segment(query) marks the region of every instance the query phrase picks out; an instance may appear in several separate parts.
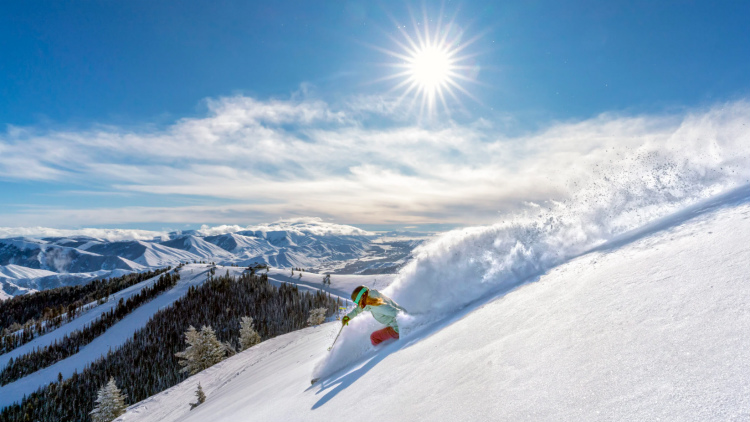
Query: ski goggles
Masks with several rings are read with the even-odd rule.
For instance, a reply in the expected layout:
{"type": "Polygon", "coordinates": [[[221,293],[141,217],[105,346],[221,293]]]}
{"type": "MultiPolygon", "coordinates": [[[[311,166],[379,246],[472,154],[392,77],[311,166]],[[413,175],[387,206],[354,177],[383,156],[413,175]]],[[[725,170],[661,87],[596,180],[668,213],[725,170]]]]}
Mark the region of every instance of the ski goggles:
{"type": "Polygon", "coordinates": [[[359,306],[360,299],[362,298],[363,294],[369,290],[369,289],[365,287],[360,291],[356,297],[355,301],[355,305],[359,306]]]}

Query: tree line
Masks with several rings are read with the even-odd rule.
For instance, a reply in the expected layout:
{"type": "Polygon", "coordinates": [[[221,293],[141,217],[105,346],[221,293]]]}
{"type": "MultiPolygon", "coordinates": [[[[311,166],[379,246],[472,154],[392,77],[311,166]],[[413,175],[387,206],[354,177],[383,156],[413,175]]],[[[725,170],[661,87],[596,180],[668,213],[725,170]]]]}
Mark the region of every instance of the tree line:
{"type": "Polygon", "coordinates": [[[110,295],[171,270],[171,267],[140,273],[128,274],[120,277],[95,280],[84,285],[59,287],[14,297],[4,301],[0,302],[0,330],[2,334],[0,341],[0,354],[8,352],[32,340],[36,337],[57,328],[76,317],[85,306],[92,302],[103,303],[110,295]]]}
{"type": "Polygon", "coordinates": [[[269,283],[266,275],[244,274],[237,278],[227,275],[209,279],[198,287],[192,286],[185,296],[170,306],[158,312],[120,348],[99,359],[67,380],[59,379],[29,395],[21,403],[8,406],[0,412],[0,422],[21,421],[88,421],[100,388],[112,378],[121,388],[128,403],[135,403],[177,384],[187,378],[188,374],[181,371],[180,359],[174,355],[186,349],[185,334],[189,327],[212,326],[219,341],[243,348],[238,339],[243,317],[252,317],[256,332],[264,340],[305,327],[309,313],[312,309],[324,307],[332,315],[340,303],[323,292],[300,292],[296,286],[284,284],[278,288],[269,283]]]}
{"type": "Polygon", "coordinates": [[[180,280],[180,275],[167,273],[160,276],[156,283],[151,286],[146,286],[138,293],[126,299],[121,298],[114,308],[104,313],[98,318],[89,324],[85,325],[82,329],[74,331],[48,345],[36,349],[15,359],[11,358],[5,368],[0,371],[0,385],[5,385],[75,354],[84,346],[90,343],[109,328],[140,306],[172,287],[180,280]]]}

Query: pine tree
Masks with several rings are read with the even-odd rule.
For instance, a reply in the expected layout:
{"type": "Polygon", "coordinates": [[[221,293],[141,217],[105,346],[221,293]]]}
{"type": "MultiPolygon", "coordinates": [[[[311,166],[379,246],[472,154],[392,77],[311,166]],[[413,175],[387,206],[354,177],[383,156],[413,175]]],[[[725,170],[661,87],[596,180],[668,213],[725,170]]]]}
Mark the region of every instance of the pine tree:
{"type": "Polygon", "coordinates": [[[228,357],[234,356],[237,352],[236,348],[232,345],[230,341],[227,341],[222,343],[224,347],[227,358],[228,357]]]}
{"type": "Polygon", "coordinates": [[[325,320],[327,309],[327,308],[323,307],[310,310],[308,319],[307,320],[308,325],[318,325],[322,324],[325,320]]]}
{"type": "Polygon", "coordinates": [[[225,346],[217,339],[214,331],[211,326],[203,326],[199,333],[192,325],[185,333],[186,341],[189,345],[185,351],[174,354],[179,358],[183,358],[178,363],[184,367],[180,372],[188,372],[192,375],[214,365],[222,360],[226,353],[225,346]]]}
{"type": "Polygon", "coordinates": [[[197,399],[197,403],[190,403],[191,409],[191,410],[203,403],[205,402],[206,398],[206,397],[199,382],[196,392],[197,399]]]}
{"type": "Polygon", "coordinates": [[[246,316],[242,318],[240,324],[241,328],[240,331],[240,350],[244,350],[252,346],[261,342],[261,337],[254,328],[253,323],[253,318],[246,316]]]}
{"type": "Polygon", "coordinates": [[[125,412],[126,406],[124,401],[124,397],[119,389],[116,385],[114,379],[111,377],[108,383],[98,391],[98,396],[96,401],[98,404],[90,413],[92,422],[108,422],[112,421],[125,412]]]}

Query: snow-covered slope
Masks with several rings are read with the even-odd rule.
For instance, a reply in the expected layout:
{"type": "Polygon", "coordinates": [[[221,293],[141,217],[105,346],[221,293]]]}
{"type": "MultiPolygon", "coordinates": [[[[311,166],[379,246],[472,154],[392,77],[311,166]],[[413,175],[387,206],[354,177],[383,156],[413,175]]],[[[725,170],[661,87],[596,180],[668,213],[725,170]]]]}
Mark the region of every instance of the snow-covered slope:
{"type": "Polygon", "coordinates": [[[129,272],[142,270],[147,267],[119,256],[97,254],[77,247],[90,244],[99,244],[103,242],[89,238],[76,238],[72,239],[54,238],[39,239],[23,238],[0,239],[0,293],[0,297],[10,297],[35,291],[68,285],[75,285],[87,282],[96,278],[116,277],[129,272]]]}
{"type": "Polygon", "coordinates": [[[203,239],[203,238],[192,235],[188,235],[184,236],[179,236],[167,241],[160,243],[163,245],[172,248],[186,251],[205,260],[205,259],[217,261],[231,260],[232,254],[221,248],[203,239]]]}
{"type": "Polygon", "coordinates": [[[355,319],[344,331],[332,353],[325,351],[338,330],[337,322],[277,337],[227,360],[166,391],[129,408],[120,421],[232,421],[245,420],[328,421],[348,417],[364,420],[467,420],[548,421],[573,420],[662,420],[741,421],[750,420],[750,245],[750,189],[743,188],[602,242],[601,237],[558,243],[562,256],[549,252],[559,230],[525,239],[521,230],[515,230],[519,242],[510,260],[474,262],[483,271],[477,280],[462,276],[478,269],[460,266],[462,261],[444,261],[442,270],[455,277],[440,277],[429,256],[467,255],[466,245],[484,245],[483,232],[464,233],[460,239],[440,240],[423,249],[421,263],[405,270],[386,290],[416,314],[401,317],[402,339],[373,352],[366,337],[378,325],[368,316],[355,319]],[[199,381],[208,397],[205,403],[191,411],[189,406],[199,381]],[[321,374],[319,383],[309,386],[310,378],[321,374]]]}
{"type": "MultiPolygon", "coordinates": [[[[74,355],[7,385],[0,387],[0,408],[20,400],[40,387],[56,380],[59,373],[66,379],[76,371],[80,372],[89,364],[123,344],[159,310],[171,304],[186,294],[190,287],[202,284],[206,279],[211,265],[203,264],[187,264],[180,269],[181,280],[174,287],[138,308],[74,355]]],[[[93,307],[71,321],[48,333],[38,337],[26,344],[0,356],[0,368],[4,367],[11,360],[56,341],[75,331],[81,329],[115,307],[120,299],[126,300],[139,292],[145,287],[154,284],[158,276],[139,283],[112,295],[107,303],[93,307]]],[[[373,285],[384,285],[390,283],[394,275],[363,276],[359,275],[333,275],[330,287],[322,285],[323,274],[303,272],[303,278],[298,277],[299,271],[292,277],[291,272],[278,269],[271,269],[268,275],[271,282],[277,285],[284,283],[293,283],[304,289],[313,290],[324,289],[347,300],[351,290],[360,284],[373,285]]],[[[245,271],[245,267],[217,266],[216,273],[238,275],[245,271]]]]}
{"type": "Polygon", "coordinates": [[[250,259],[261,256],[265,253],[271,254],[276,248],[259,238],[245,236],[234,233],[228,233],[223,235],[209,236],[205,238],[206,242],[213,244],[225,251],[237,256],[241,259],[250,259]]]}
{"type": "Polygon", "coordinates": [[[0,275],[15,279],[32,278],[36,278],[49,276],[56,275],[56,273],[51,271],[46,270],[36,269],[11,264],[11,265],[0,266],[0,275]]]}
{"type": "Polygon", "coordinates": [[[156,243],[146,242],[138,240],[132,241],[111,242],[88,246],[86,250],[90,252],[106,256],[115,256],[124,258],[142,265],[148,267],[166,266],[177,262],[192,261],[201,257],[186,251],[172,248],[156,243]]]}

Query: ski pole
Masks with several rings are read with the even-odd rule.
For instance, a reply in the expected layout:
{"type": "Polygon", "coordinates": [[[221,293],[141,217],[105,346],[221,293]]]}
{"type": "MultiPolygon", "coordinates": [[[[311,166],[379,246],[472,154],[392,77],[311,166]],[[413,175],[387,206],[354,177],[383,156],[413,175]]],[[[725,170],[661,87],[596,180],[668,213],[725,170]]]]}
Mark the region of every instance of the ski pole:
{"type": "Polygon", "coordinates": [[[332,345],[326,350],[331,351],[335,343],[338,338],[344,327],[344,325],[342,325],[337,335],[332,344],[332,345]]]}

